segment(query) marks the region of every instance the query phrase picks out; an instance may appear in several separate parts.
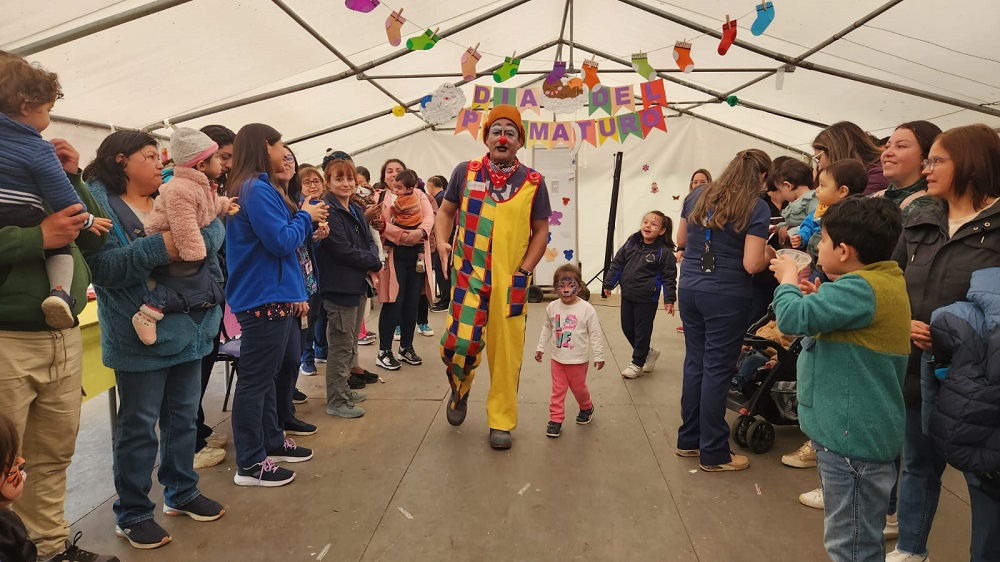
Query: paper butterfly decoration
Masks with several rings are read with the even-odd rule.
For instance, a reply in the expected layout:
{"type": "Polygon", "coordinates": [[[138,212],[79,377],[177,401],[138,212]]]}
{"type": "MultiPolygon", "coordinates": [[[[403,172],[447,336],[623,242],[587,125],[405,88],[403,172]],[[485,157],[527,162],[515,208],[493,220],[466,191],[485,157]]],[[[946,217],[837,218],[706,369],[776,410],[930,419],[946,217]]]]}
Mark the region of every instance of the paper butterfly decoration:
{"type": "Polygon", "coordinates": [[[552,226],[557,226],[561,225],[561,220],[563,216],[563,213],[558,211],[552,211],[551,215],[549,218],[549,224],[552,226]]]}
{"type": "Polygon", "coordinates": [[[673,194],[672,199],[675,200],[675,201],[680,199],[680,195],[674,195],[673,194]]]}

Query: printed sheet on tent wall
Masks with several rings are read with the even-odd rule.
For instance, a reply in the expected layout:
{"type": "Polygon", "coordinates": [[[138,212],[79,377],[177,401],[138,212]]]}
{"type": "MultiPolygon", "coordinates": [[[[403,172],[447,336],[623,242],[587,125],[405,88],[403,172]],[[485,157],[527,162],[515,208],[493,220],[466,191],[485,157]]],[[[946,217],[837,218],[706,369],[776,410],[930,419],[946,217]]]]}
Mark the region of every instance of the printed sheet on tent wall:
{"type": "Polygon", "coordinates": [[[554,273],[558,267],[567,263],[578,264],[579,256],[577,222],[577,163],[575,150],[564,147],[546,149],[536,147],[533,151],[533,168],[542,174],[548,189],[552,211],[552,215],[549,220],[549,237],[544,256],[535,269],[535,284],[541,286],[551,286],[554,273]]]}

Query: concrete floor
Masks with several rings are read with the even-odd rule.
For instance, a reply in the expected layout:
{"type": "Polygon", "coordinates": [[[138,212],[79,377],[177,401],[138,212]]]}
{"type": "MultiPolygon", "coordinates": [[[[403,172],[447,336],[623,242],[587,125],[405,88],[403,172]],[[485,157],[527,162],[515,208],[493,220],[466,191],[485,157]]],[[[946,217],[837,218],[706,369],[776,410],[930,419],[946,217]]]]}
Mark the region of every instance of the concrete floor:
{"type": "MultiPolygon", "coordinates": [[[[616,301],[595,299],[608,346],[607,365],[601,372],[591,368],[589,384],[597,409],[591,426],[572,424],[577,408],[570,394],[563,434],[558,440],[545,437],[550,383],[547,363],[537,364],[532,357],[545,305],[531,305],[520,390],[520,418],[513,449],[503,453],[489,449],[484,404],[489,379],[485,361],[471,395],[468,418],[461,428],[450,427],[443,416],[447,385],[438,357],[438,338],[416,337],[415,348],[426,364],[381,374],[386,383],[368,386],[365,417],[347,421],[324,414],[324,377],[302,377],[299,386],[311,399],[299,408],[299,417],[319,426],[318,434],[297,440],[316,451],[314,460],[292,466],[298,477],[290,486],[271,490],[234,486],[232,460],[201,472],[201,492],[225,504],[227,516],[210,524],[156,513],[156,520],[170,532],[174,542],[156,551],[138,551],[114,536],[109,422],[106,397],[87,402],[68,490],[67,511],[74,530],[85,533],[80,545],[130,561],[216,560],[248,562],[260,560],[656,560],[824,560],[822,512],[799,505],[797,495],[818,486],[817,472],[781,466],[780,455],[797,448],[805,438],[796,428],[777,428],[777,443],[767,455],[751,455],[751,469],[736,473],[709,474],[697,470],[697,459],[679,459],[673,452],[678,424],[683,336],[674,332],[679,320],[659,312],[653,345],[664,351],[654,374],[626,382],[618,373],[629,363],[630,348],[621,332],[616,301]]],[[[967,489],[961,474],[949,469],[930,544],[936,562],[968,560],[970,520],[967,489]]],[[[220,411],[225,377],[217,373],[205,401],[209,422],[231,436],[228,414],[220,411]]],[[[374,371],[376,345],[362,348],[362,362],[374,371]]],[[[443,314],[431,314],[431,326],[441,334],[443,314]]],[[[154,483],[153,498],[162,507],[162,489],[154,483]]]]}

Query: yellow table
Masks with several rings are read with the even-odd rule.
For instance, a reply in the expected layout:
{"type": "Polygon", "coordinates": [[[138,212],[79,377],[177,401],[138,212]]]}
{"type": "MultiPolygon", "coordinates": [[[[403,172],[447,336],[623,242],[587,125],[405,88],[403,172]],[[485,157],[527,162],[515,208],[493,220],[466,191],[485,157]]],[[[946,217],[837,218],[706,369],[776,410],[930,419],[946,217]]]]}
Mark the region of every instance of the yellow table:
{"type": "MultiPolygon", "coordinates": [[[[83,377],[84,401],[115,388],[115,378],[113,370],[103,366],[102,359],[100,329],[97,312],[98,305],[96,300],[89,302],[79,316],[83,347],[83,377]]],[[[113,396],[112,402],[116,401],[113,396]]]]}

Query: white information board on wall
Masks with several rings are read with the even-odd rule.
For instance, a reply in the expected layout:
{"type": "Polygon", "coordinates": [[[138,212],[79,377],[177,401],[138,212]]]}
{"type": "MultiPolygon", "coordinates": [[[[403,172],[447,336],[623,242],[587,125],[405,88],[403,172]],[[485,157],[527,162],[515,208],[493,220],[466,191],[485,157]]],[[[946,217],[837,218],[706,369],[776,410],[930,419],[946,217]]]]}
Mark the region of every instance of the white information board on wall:
{"type": "Polygon", "coordinates": [[[553,215],[549,218],[549,236],[545,254],[534,270],[534,283],[545,288],[551,286],[554,273],[558,267],[567,263],[579,265],[579,257],[577,219],[577,162],[575,153],[571,148],[560,147],[547,149],[535,147],[532,152],[532,168],[541,173],[547,186],[553,215]]]}

